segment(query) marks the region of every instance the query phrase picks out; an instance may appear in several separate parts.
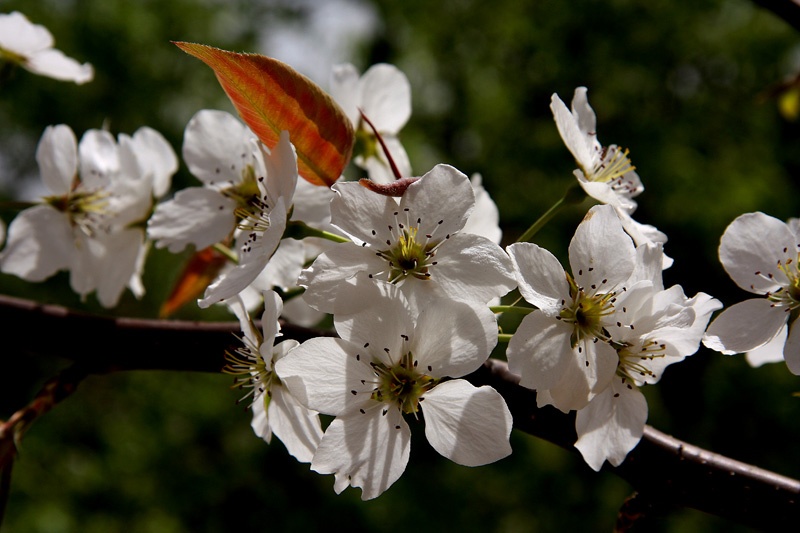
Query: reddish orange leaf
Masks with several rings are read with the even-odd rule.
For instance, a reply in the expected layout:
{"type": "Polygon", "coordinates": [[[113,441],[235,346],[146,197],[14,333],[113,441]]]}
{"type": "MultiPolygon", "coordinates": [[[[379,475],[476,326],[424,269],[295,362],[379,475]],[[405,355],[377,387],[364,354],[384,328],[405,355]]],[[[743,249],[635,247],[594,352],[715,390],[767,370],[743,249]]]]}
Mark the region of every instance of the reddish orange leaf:
{"type": "Polygon", "coordinates": [[[316,84],[284,63],[258,54],[241,54],[193,43],[175,42],[178,47],[201,60],[213,69],[218,80],[244,121],[265,145],[271,148],[278,142],[281,130],[287,130],[297,153],[299,174],[312,184],[329,186],[335,182],[350,159],[355,138],[352,124],[338,104],[316,84]]]}
{"type": "Polygon", "coordinates": [[[181,273],[168,298],[162,306],[159,313],[161,318],[166,318],[188,303],[196,300],[217,276],[227,260],[225,256],[212,247],[208,247],[193,254],[181,273]]]}

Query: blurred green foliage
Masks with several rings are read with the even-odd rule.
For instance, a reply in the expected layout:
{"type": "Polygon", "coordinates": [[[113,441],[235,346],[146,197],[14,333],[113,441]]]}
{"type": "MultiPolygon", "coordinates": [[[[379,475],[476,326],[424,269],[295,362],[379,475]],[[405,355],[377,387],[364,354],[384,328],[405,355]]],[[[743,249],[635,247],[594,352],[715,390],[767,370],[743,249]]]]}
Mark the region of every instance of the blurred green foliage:
{"type": "MultiPolygon", "coordinates": [[[[554,91],[568,104],[575,86],[585,85],[598,116],[599,140],[627,147],[646,187],[635,217],[669,234],[666,252],[676,259],[664,281],[683,285],[688,295],[703,290],[731,304],[748,297],[727,278],[715,253],[724,227],[741,213],[760,210],[782,219],[799,215],[800,128],[781,119],[773,100],[759,101],[758,94],[800,68],[800,38],[789,26],[746,0],[617,0],[543,1],[408,0],[372,3],[380,21],[374,40],[361,43],[361,55],[351,59],[362,69],[377,61],[395,62],[411,79],[415,114],[401,135],[417,175],[444,161],[467,173],[478,172],[500,208],[507,243],[512,241],[572,184],[573,161],[559,138],[548,105],[554,91]]],[[[610,474],[594,474],[576,455],[522,434],[513,434],[514,455],[493,465],[470,470],[438,457],[415,426],[410,465],[400,481],[376,501],[361,503],[358,489],[334,496],[331,476],[319,476],[291,459],[277,440],[269,447],[251,434],[248,414],[235,407],[223,376],[138,372],[89,378],[74,395],[30,429],[15,467],[5,532],[169,532],[247,530],[350,530],[407,531],[410,526],[463,531],[609,531],[630,488],[610,474]]],[[[201,108],[232,109],[210,71],[169,44],[170,40],[194,41],[233,50],[272,53],[258,47],[264,34],[289,23],[300,30],[321,2],[188,0],[0,0],[0,12],[19,10],[51,30],[61,51],[95,66],[95,81],[80,87],[18,71],[0,90],[0,167],[7,200],[21,178],[38,174],[33,156],[40,134],[48,124],[67,123],[79,134],[95,126],[129,134],[145,124],[160,130],[180,154],[183,126],[201,108]]],[[[743,359],[702,351],[684,363],[670,368],[658,386],[647,388],[651,424],[684,440],[799,478],[797,450],[800,382],[780,364],[750,370],[743,359]]],[[[176,257],[161,250],[151,254],[145,273],[146,297],[139,303],[128,293],[118,308],[104,312],[91,297],[84,303],[70,292],[65,274],[35,285],[0,274],[0,292],[92,311],[131,316],[154,316],[187,255],[176,257]]],[[[21,360],[7,353],[0,364],[0,418],[20,407],[65,361],[21,360]]],[[[677,511],[639,527],[648,531],[739,531],[736,526],[693,511],[677,511]]],[[[564,211],[536,239],[563,259],[572,234],[588,204],[564,211]]],[[[227,316],[187,308],[180,318],[219,319],[227,316]]],[[[64,344],[65,354],[81,349],[80,339],[47,339],[64,344]]],[[[195,183],[184,166],[174,180],[177,188],[195,183]]],[[[8,223],[14,212],[0,213],[8,223]]]]}

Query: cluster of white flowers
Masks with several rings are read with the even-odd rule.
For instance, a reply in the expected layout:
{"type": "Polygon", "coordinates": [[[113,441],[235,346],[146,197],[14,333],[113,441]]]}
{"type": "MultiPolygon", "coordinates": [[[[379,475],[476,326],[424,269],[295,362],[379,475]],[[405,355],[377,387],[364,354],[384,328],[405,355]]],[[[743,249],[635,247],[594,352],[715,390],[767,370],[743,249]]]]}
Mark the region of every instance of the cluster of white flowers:
{"type": "Polygon", "coordinates": [[[156,130],[141,127],[133,136],[120,135],[116,141],[108,131],[88,130],[78,144],[72,130],[65,125],[47,127],[35,152],[42,179],[52,195],[42,198],[40,203],[23,211],[9,224],[7,245],[0,255],[0,270],[30,281],[41,281],[61,270],[69,270],[71,287],[83,297],[96,290],[98,299],[106,307],[115,307],[126,285],[139,297],[145,291],[140,278],[146,254],[144,225],[155,198],[165,193],[178,166],[177,158],[166,140],[156,130]]]}
{"type": "MultiPolygon", "coordinates": [[[[400,477],[409,459],[411,424],[424,418],[426,438],[435,450],[459,464],[476,467],[508,456],[512,418],[503,398],[492,387],[476,387],[462,378],[480,368],[499,341],[496,314],[509,308],[489,307],[515,288],[531,306],[515,308],[527,314],[507,344],[508,367],[521,376],[521,385],[536,390],[538,405],[576,412],[577,448],[593,469],[620,464],[642,437],[649,409],[639,387],[658,381],[666,367],[696,352],[701,342],[724,353],[748,352],[753,364],[784,359],[793,373],[800,373],[800,335],[792,325],[800,309],[800,235],[797,220],[785,224],[760,212],[741,216],[725,231],[719,251],[722,263],[740,288],[767,296],[730,307],[705,331],[720,303],[704,292],[688,298],[680,286],[664,287],[661,272],[673,262],[663,252],[666,235],[631,218],[643,186],[625,150],[598,143],[595,116],[583,87],[576,89],[571,112],[555,94],[551,106],[557,128],[577,163],[575,175],[583,191],[603,204],[590,208],[569,245],[570,272],[546,249],[523,241],[501,248],[497,208],[475,175],[472,180],[452,166],[440,165],[415,178],[398,134],[411,113],[409,82],[397,68],[381,63],[359,77],[352,64],[334,68],[332,91],[356,130],[356,163],[368,172],[370,183],[340,180],[329,189],[298,179],[297,153],[286,130],[270,150],[239,120],[222,111],[202,110],[189,121],[184,134],[183,160],[202,185],[185,189],[154,207],[152,201],[166,193],[179,161],[165,140],[149,127],[115,140],[107,131],[89,130],[79,143],[66,125],[47,127],[36,153],[43,181],[53,194],[13,219],[0,260],[1,271],[40,282],[62,268],[70,271],[72,288],[83,296],[94,291],[107,308],[116,305],[126,285],[139,296],[147,239],[173,252],[214,246],[232,259],[198,302],[202,308],[225,302],[240,320],[243,346],[229,354],[227,370],[247,393],[255,433],[269,442],[274,432],[295,458],[335,477],[334,488],[361,487],[364,500],[378,496],[400,477]],[[310,326],[327,313],[332,314],[337,336],[275,344],[281,314],[310,326]],[[247,314],[263,302],[262,332],[247,314]],[[323,432],[319,413],[336,417],[323,432]],[[285,301],[272,288],[301,297],[285,301]]],[[[0,39],[0,52],[20,50],[0,39]]],[[[0,21],[26,20],[15,12],[0,21]]]]}

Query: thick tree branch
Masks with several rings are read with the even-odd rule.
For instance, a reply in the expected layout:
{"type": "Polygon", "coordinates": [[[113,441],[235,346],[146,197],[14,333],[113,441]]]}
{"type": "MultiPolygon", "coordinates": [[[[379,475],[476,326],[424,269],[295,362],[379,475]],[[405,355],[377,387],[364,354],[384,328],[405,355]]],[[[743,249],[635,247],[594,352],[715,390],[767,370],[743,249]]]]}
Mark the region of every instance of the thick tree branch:
{"type": "MultiPolygon", "coordinates": [[[[197,322],[126,318],[109,318],[73,311],[61,306],[40,304],[32,301],[0,295],[0,321],[11,334],[3,341],[6,353],[35,354],[72,359],[92,369],[91,373],[136,369],[217,372],[225,365],[224,354],[231,346],[235,349],[239,343],[235,336],[241,334],[238,322],[197,322]]],[[[330,332],[299,327],[282,322],[282,331],[285,337],[302,341],[312,337],[332,335],[330,332]]]]}
{"type": "MultiPolygon", "coordinates": [[[[795,480],[703,449],[676,439],[646,425],[642,440],[619,467],[615,468],[605,465],[604,470],[612,472],[629,482],[639,494],[650,502],[655,511],[678,507],[693,508],[762,530],[773,531],[793,531],[800,522],[800,481],[795,480]]],[[[564,414],[552,407],[536,408],[536,392],[519,386],[519,376],[509,372],[506,363],[490,359],[485,366],[468,378],[476,385],[483,384],[491,385],[503,395],[513,415],[515,428],[544,439],[577,453],[573,445],[577,439],[574,413],[564,414]]]]}
{"type": "MultiPolygon", "coordinates": [[[[239,332],[238,322],[208,323],[100,317],[76,312],[59,306],[45,305],[0,295],[0,320],[13,335],[8,335],[9,351],[67,357],[77,362],[64,376],[78,376],[78,380],[66,379],[75,386],[82,375],[120,370],[150,369],[218,372],[224,364],[224,351],[239,342],[232,335],[239,332]]],[[[800,482],[705,450],[673,438],[647,425],[642,440],[619,468],[604,467],[632,484],[651,509],[667,509],[674,506],[689,507],[720,516],[755,528],[769,530],[793,530],[800,522],[800,482]]],[[[550,407],[536,408],[536,392],[518,386],[519,377],[509,372],[506,363],[490,359],[481,369],[467,378],[477,385],[490,384],[503,395],[514,417],[514,428],[545,439],[576,453],[574,445],[576,438],[574,413],[564,414],[550,407]]],[[[331,333],[282,324],[284,337],[300,340],[331,333]]],[[[34,402],[40,401],[42,394],[61,389],[50,382],[34,402]]]]}

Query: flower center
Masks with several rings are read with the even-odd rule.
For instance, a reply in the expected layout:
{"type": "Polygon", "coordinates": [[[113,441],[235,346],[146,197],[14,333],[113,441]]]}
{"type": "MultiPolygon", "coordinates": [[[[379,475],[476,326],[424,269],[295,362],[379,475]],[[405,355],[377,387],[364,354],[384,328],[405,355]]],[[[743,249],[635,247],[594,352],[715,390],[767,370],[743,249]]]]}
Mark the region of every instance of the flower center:
{"type": "Polygon", "coordinates": [[[659,342],[655,340],[646,340],[638,350],[635,346],[624,344],[620,346],[615,345],[619,357],[619,361],[616,374],[623,378],[627,378],[633,382],[640,381],[648,376],[654,379],[658,377],[648,368],[647,363],[657,358],[661,358],[666,356],[665,349],[665,344],[659,342]]]}
{"type": "MultiPolygon", "coordinates": [[[[267,194],[262,197],[257,181],[263,181],[265,177],[259,177],[257,180],[252,166],[246,166],[242,171],[242,181],[224,190],[222,194],[236,201],[239,205],[234,209],[234,213],[239,220],[236,226],[245,231],[263,233],[270,227],[270,202],[267,194]]],[[[256,239],[252,234],[251,238],[256,239]]]]}
{"type": "Polygon", "coordinates": [[[377,401],[396,404],[405,413],[409,414],[416,413],[419,409],[419,403],[423,394],[429,390],[437,383],[436,379],[417,371],[417,364],[411,352],[407,352],[401,359],[400,362],[388,367],[382,363],[372,363],[371,365],[378,377],[378,383],[370,398],[377,401]]]}
{"type": "Polygon", "coordinates": [[[67,214],[72,225],[78,227],[88,236],[93,237],[100,228],[104,217],[114,214],[108,209],[111,194],[101,188],[90,191],[84,190],[79,187],[66,195],[45,197],[44,201],[58,210],[67,214]]]}
{"type": "Polygon", "coordinates": [[[413,277],[422,280],[430,280],[429,268],[437,263],[433,259],[438,243],[431,242],[429,234],[424,241],[417,238],[419,228],[412,228],[402,229],[395,243],[391,248],[377,252],[377,255],[386,260],[389,266],[388,281],[398,283],[409,277],[413,277]]]}
{"type": "Polygon", "coordinates": [[[628,156],[630,150],[620,148],[616,146],[599,148],[599,159],[592,170],[590,181],[601,182],[611,182],[621,178],[627,173],[635,169],[628,156]]]}
{"type": "Polygon", "coordinates": [[[605,342],[610,341],[610,336],[605,328],[605,317],[613,313],[616,292],[611,292],[603,294],[589,294],[583,288],[578,286],[570,275],[565,273],[570,287],[572,302],[568,307],[562,300],[563,307],[557,319],[573,325],[573,332],[571,336],[571,344],[573,348],[581,341],[587,338],[599,339],[605,342]]]}
{"type": "Polygon", "coordinates": [[[256,398],[256,391],[263,394],[266,409],[270,399],[272,386],[280,383],[279,378],[267,364],[261,355],[258,347],[245,337],[241,339],[243,346],[236,349],[234,353],[226,352],[225,357],[227,364],[223,367],[222,372],[234,376],[232,389],[249,389],[244,396],[237,400],[237,404],[250,397],[256,398]]]}
{"type": "MultiPolygon", "coordinates": [[[[767,293],[767,298],[779,306],[785,307],[790,311],[794,311],[800,307],[800,273],[797,266],[798,263],[789,258],[785,263],[781,261],[778,262],[778,267],[785,277],[785,281],[780,289],[772,293],[767,293]]],[[[797,260],[800,261],[800,253],[797,260]]]]}

